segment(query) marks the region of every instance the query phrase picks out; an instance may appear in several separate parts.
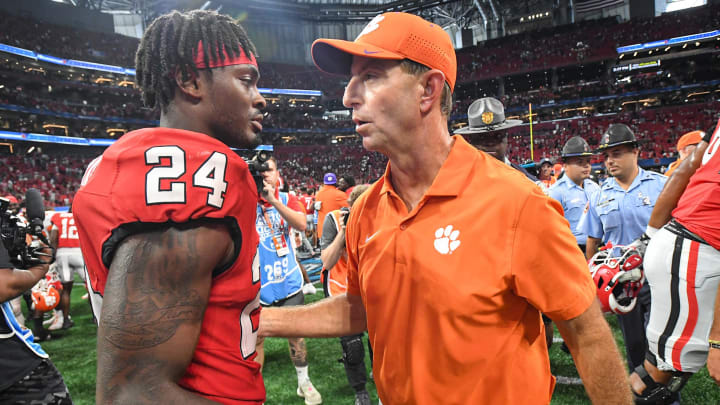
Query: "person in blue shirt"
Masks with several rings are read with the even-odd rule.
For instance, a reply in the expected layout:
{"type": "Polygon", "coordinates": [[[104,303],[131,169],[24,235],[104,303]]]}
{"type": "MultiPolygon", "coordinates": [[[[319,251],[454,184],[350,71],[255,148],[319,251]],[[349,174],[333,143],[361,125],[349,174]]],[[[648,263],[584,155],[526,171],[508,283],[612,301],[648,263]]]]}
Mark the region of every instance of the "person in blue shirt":
{"type": "MultiPolygon", "coordinates": [[[[655,203],[668,178],[660,174],[644,170],[638,166],[639,145],[634,133],[626,124],[612,124],[603,135],[597,151],[603,155],[605,164],[610,177],[604,182],[599,191],[590,196],[587,213],[582,222],[580,230],[587,235],[586,250],[586,258],[591,258],[602,244],[628,245],[643,234],[646,228],[655,203]]],[[[650,292],[646,283],[641,290],[637,305],[630,313],[618,316],[626,347],[628,364],[631,371],[643,363],[647,349],[647,342],[645,336],[645,326],[649,317],[650,303],[650,292]]]]}
{"type": "Polygon", "coordinates": [[[564,175],[548,189],[548,195],[560,202],[563,208],[565,217],[568,221],[581,251],[585,252],[587,235],[581,232],[578,228],[578,224],[589,201],[589,196],[600,190],[600,186],[589,178],[591,169],[590,160],[593,154],[587,142],[578,135],[569,139],[565,144],[561,153],[564,175]]]}
{"type": "MultiPolygon", "coordinates": [[[[297,259],[290,232],[291,227],[303,233],[308,225],[303,207],[295,196],[278,190],[279,176],[277,161],[273,156],[267,162],[268,170],[263,171],[263,179],[264,187],[257,205],[256,227],[259,237],[257,258],[261,276],[260,302],[263,307],[276,306],[295,306],[304,304],[303,281],[303,274],[297,259]]],[[[309,378],[306,343],[303,338],[288,338],[291,359],[296,369],[298,380],[297,395],[305,399],[305,405],[317,405],[322,403],[322,397],[309,378]]],[[[258,338],[256,348],[258,354],[255,360],[263,366],[264,360],[264,339],[258,338]]]]}

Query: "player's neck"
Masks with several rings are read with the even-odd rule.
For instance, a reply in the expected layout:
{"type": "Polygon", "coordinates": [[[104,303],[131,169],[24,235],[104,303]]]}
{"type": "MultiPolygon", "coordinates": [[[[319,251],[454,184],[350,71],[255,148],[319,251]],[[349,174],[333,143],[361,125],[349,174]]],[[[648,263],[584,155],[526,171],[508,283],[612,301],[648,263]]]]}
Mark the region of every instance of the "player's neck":
{"type": "Polygon", "coordinates": [[[200,120],[192,114],[188,114],[172,104],[167,107],[167,111],[161,113],[159,125],[161,127],[179,129],[201,133],[211,136],[213,136],[209,128],[200,120]]]}

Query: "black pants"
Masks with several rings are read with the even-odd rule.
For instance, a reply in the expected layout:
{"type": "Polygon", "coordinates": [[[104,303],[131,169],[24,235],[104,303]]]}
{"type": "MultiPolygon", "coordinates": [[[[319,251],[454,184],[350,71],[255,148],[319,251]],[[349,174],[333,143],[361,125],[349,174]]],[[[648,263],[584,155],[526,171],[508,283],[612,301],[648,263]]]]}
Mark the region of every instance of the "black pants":
{"type": "Polygon", "coordinates": [[[627,314],[617,316],[624,340],[625,344],[628,365],[631,371],[638,366],[642,364],[646,356],[648,349],[648,345],[646,337],[646,329],[650,314],[651,296],[648,284],[645,284],[640,291],[635,308],[627,314]]]}
{"type": "Polygon", "coordinates": [[[46,405],[72,405],[73,403],[67,388],[59,372],[54,365],[49,359],[44,359],[40,364],[27,375],[9,387],[0,392],[0,404],[15,405],[46,405]]]}

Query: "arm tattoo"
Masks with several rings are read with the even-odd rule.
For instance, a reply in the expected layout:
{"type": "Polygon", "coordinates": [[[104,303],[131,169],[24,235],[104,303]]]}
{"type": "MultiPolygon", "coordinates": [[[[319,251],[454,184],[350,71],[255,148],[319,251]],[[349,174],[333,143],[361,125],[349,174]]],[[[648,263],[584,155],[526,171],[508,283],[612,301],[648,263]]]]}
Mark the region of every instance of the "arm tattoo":
{"type": "Polygon", "coordinates": [[[181,269],[198,269],[200,266],[196,240],[180,231],[172,230],[164,232],[155,232],[147,234],[147,239],[142,241],[132,240],[127,242],[132,253],[114,259],[122,260],[120,268],[109,274],[108,285],[115,285],[125,292],[110,308],[104,308],[102,320],[106,329],[105,339],[118,348],[128,350],[138,350],[152,347],[165,342],[174,336],[180,325],[186,322],[201,322],[206,304],[197,291],[190,288],[191,274],[184,274],[181,269]]]}

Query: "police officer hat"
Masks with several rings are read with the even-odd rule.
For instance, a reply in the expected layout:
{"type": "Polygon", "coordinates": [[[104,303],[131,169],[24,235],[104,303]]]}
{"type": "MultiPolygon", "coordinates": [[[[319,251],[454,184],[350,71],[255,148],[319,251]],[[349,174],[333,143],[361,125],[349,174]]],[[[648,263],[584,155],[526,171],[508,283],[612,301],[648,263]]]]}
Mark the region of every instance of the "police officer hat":
{"type": "Polygon", "coordinates": [[[597,152],[601,152],[610,148],[617,146],[628,144],[628,145],[637,146],[638,142],[632,130],[626,124],[611,124],[604,134],[602,135],[600,143],[597,149],[597,152]]]}
{"type": "Polygon", "coordinates": [[[485,97],[475,101],[468,107],[468,126],[455,131],[454,134],[466,134],[485,133],[507,129],[523,124],[521,120],[509,119],[505,119],[505,113],[503,103],[492,97],[485,97]]]}
{"type": "Polygon", "coordinates": [[[568,140],[565,144],[562,149],[561,158],[565,159],[566,158],[573,157],[592,156],[593,154],[588,143],[584,139],[579,136],[574,136],[568,140]]]}

